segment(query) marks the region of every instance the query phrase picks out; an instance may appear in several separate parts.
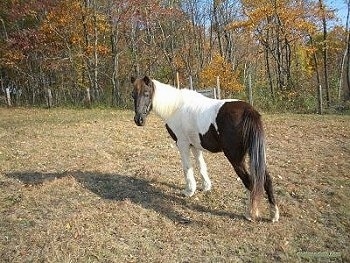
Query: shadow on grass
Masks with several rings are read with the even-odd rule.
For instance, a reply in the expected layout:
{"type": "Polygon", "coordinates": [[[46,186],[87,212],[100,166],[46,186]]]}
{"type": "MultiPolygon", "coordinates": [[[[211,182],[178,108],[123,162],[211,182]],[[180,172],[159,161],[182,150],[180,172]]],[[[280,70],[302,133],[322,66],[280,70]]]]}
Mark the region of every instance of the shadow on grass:
{"type": "MultiPolygon", "coordinates": [[[[209,213],[213,215],[222,216],[238,219],[243,219],[243,216],[216,209],[214,210],[199,204],[194,204],[183,196],[171,195],[165,193],[149,180],[142,178],[117,174],[109,174],[96,172],[76,171],[67,171],[69,172],[57,173],[27,172],[18,172],[5,174],[7,177],[16,179],[27,185],[40,185],[47,182],[69,176],[73,176],[83,187],[98,195],[104,199],[119,201],[128,200],[145,208],[153,210],[167,217],[175,223],[186,224],[193,223],[193,220],[184,215],[173,208],[177,206],[204,213],[209,213]]],[[[166,184],[167,187],[175,189],[175,185],[166,184]]]]}

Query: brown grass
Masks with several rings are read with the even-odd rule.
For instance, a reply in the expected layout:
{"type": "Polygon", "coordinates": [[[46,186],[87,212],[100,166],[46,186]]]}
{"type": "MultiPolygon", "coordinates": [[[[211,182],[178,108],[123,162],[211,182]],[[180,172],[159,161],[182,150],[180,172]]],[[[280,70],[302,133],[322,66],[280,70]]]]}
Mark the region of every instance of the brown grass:
{"type": "Polygon", "coordinates": [[[160,120],[152,114],[144,128],[134,126],[132,112],[112,110],[72,110],[0,109],[0,262],[275,262],[349,262],[350,224],[350,116],[278,115],[264,115],[268,145],[268,161],[281,211],[280,222],[273,224],[267,221],[268,211],[264,210],[262,221],[251,223],[243,219],[246,198],[243,186],[222,154],[205,154],[213,184],[213,191],[209,193],[198,192],[193,198],[186,198],[178,194],[183,186],[183,178],[179,156],[160,120]]]}

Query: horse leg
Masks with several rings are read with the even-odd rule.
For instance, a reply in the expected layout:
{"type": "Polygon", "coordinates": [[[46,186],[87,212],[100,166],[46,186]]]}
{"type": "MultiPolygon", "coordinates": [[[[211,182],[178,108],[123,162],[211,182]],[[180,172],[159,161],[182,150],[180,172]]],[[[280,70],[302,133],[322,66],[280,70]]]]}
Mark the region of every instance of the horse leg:
{"type": "Polygon", "coordinates": [[[259,217],[258,203],[257,200],[253,199],[251,195],[252,187],[253,189],[253,184],[251,176],[248,172],[245,165],[244,161],[239,162],[241,163],[233,163],[234,170],[242,181],[247,190],[247,207],[246,214],[245,216],[247,220],[252,221],[259,217]]]}
{"type": "MultiPolygon", "coordinates": [[[[259,217],[258,204],[258,200],[257,200],[253,198],[252,199],[251,192],[253,188],[253,182],[251,176],[248,172],[246,168],[244,156],[243,154],[239,154],[239,151],[232,151],[224,149],[224,153],[228,160],[229,160],[235,171],[248,191],[248,198],[246,214],[245,216],[247,220],[251,221],[258,217],[259,217]]],[[[234,149],[238,149],[238,147],[231,147],[234,149]]]]}
{"type": "Polygon", "coordinates": [[[201,176],[203,183],[203,191],[210,191],[211,189],[211,183],[207,170],[207,166],[203,157],[203,155],[202,151],[193,147],[191,147],[192,152],[198,164],[201,176]]]}
{"type": "Polygon", "coordinates": [[[272,222],[277,222],[279,219],[279,210],[277,205],[275,199],[273,192],[272,182],[271,177],[268,171],[266,171],[265,176],[265,181],[264,188],[267,194],[269,203],[270,205],[270,210],[271,218],[272,222]]]}
{"type": "Polygon", "coordinates": [[[183,143],[178,141],[178,147],[181,157],[183,169],[185,177],[186,185],[185,189],[181,192],[186,196],[191,197],[194,193],[196,190],[196,181],[195,181],[193,169],[190,158],[190,147],[187,143],[183,143]]]}

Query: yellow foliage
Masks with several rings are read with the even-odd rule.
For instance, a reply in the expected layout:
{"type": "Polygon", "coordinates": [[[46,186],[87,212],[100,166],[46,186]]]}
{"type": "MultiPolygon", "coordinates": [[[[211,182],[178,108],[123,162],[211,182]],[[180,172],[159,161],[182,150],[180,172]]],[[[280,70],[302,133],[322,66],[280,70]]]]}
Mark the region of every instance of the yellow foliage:
{"type": "Polygon", "coordinates": [[[16,67],[21,61],[25,59],[25,56],[21,50],[15,49],[8,49],[4,54],[0,54],[0,65],[3,65],[7,67],[12,68],[16,67]]]}
{"type": "Polygon", "coordinates": [[[216,85],[218,75],[220,78],[220,86],[222,90],[229,91],[239,91],[243,89],[242,83],[239,83],[239,72],[233,71],[231,65],[225,61],[223,57],[217,54],[213,58],[210,64],[205,67],[200,74],[201,83],[201,87],[215,87],[216,85]]]}
{"type": "Polygon", "coordinates": [[[233,30],[242,28],[249,27],[252,25],[252,21],[250,20],[245,20],[243,21],[235,21],[229,24],[226,28],[228,30],[233,30]]]}
{"type": "Polygon", "coordinates": [[[303,77],[299,74],[302,74],[305,78],[309,78],[313,75],[314,69],[312,63],[312,57],[313,53],[312,49],[308,49],[303,47],[296,47],[296,57],[292,62],[293,72],[298,72],[299,76],[299,77],[303,77]]]}
{"type": "Polygon", "coordinates": [[[306,34],[313,34],[316,29],[315,23],[311,20],[307,19],[307,17],[312,15],[313,8],[306,9],[303,1],[298,2],[287,0],[278,0],[274,1],[266,0],[242,0],[243,9],[246,16],[243,21],[236,21],[230,24],[227,28],[232,30],[242,28],[249,28],[253,30],[258,27],[260,32],[262,32],[271,28],[272,27],[277,26],[281,33],[290,40],[293,40],[301,38],[306,34]],[[278,23],[276,22],[276,18],[278,18],[278,23]]]}

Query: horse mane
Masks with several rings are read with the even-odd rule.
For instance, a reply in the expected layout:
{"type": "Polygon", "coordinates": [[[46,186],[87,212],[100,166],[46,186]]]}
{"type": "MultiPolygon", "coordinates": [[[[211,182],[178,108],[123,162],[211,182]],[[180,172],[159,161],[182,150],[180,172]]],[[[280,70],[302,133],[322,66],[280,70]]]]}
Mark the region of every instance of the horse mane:
{"type": "Polygon", "coordinates": [[[180,105],[181,103],[180,90],[179,90],[175,88],[170,85],[162,83],[156,80],[152,80],[153,83],[155,88],[152,103],[152,108],[156,113],[157,114],[164,119],[168,119],[175,111],[180,105]]]}
{"type": "Polygon", "coordinates": [[[152,103],[152,107],[155,112],[164,119],[168,119],[177,109],[185,104],[191,105],[196,104],[200,105],[203,100],[209,99],[193,90],[185,89],[178,89],[171,85],[162,83],[158,81],[153,79],[152,81],[155,87],[155,89],[152,103]]]}

